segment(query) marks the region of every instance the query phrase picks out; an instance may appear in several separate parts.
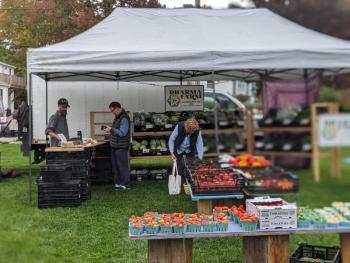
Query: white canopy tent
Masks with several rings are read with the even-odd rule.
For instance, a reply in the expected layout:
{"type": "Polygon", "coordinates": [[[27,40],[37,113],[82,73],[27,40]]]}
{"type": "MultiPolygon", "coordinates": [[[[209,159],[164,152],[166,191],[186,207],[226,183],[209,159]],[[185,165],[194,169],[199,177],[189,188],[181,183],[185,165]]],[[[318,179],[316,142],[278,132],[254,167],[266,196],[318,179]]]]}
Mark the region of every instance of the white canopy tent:
{"type": "Polygon", "coordinates": [[[61,43],[28,51],[28,72],[38,75],[49,80],[113,80],[152,81],[191,80],[212,80],[212,72],[215,72],[214,80],[235,79],[257,80],[262,76],[280,77],[303,75],[303,69],[310,69],[309,74],[318,69],[325,69],[337,72],[350,67],[350,42],[334,38],[302,27],[266,9],[229,9],[217,10],[195,9],[143,9],[117,8],[111,15],[95,26],[79,35],[61,43]]]}
{"type": "MultiPolygon", "coordinates": [[[[347,72],[350,68],[350,42],[334,38],[302,27],[265,9],[237,9],[217,10],[195,9],[143,9],[117,8],[111,15],[95,26],[77,36],[63,42],[49,46],[35,49],[29,49],[27,55],[29,102],[30,107],[32,102],[32,74],[36,75],[46,80],[46,103],[48,94],[47,85],[48,81],[174,81],[207,80],[211,81],[241,79],[248,81],[254,81],[264,77],[294,79],[320,73],[330,74],[347,72]]],[[[31,157],[29,157],[30,167],[30,199],[31,197],[31,157]]],[[[30,120],[29,141],[32,137],[30,120]]]]}

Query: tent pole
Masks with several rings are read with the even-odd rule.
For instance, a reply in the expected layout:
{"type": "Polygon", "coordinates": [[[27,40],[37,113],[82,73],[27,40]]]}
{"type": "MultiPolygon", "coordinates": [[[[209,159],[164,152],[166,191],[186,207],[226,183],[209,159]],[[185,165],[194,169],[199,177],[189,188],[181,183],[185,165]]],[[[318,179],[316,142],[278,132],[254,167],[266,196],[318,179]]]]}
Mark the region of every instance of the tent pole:
{"type": "Polygon", "coordinates": [[[32,73],[29,73],[29,81],[28,79],[29,92],[28,97],[29,97],[28,101],[29,109],[29,129],[28,134],[29,156],[29,200],[31,203],[32,199],[32,154],[31,150],[32,138],[32,97],[32,73]]]}
{"type": "Polygon", "coordinates": [[[214,79],[215,73],[213,70],[211,76],[212,76],[211,83],[212,81],[212,85],[214,96],[215,105],[214,108],[214,115],[215,129],[215,133],[216,149],[216,153],[219,154],[219,145],[218,128],[218,124],[217,107],[217,95],[215,89],[215,84],[214,79]]]}
{"type": "Polygon", "coordinates": [[[305,87],[306,101],[305,106],[308,107],[309,105],[309,94],[308,79],[308,70],[306,69],[304,69],[304,75],[305,87]]]}
{"type": "MultiPolygon", "coordinates": [[[[44,99],[46,99],[45,103],[46,107],[46,126],[47,128],[48,120],[48,78],[46,73],[45,78],[45,92],[46,98],[44,99]]],[[[46,136],[46,146],[48,146],[49,139],[47,133],[46,136]]]]}

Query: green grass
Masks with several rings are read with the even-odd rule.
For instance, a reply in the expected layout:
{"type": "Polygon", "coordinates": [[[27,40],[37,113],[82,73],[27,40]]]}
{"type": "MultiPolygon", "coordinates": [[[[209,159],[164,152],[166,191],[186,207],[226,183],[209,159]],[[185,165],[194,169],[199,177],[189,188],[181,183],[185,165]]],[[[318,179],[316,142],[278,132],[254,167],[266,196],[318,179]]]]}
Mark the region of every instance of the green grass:
{"type": "MultiPolygon", "coordinates": [[[[133,241],[128,239],[127,222],[130,215],[135,214],[142,214],[147,211],[171,212],[175,211],[194,212],[196,208],[196,204],[183,194],[179,196],[169,196],[167,190],[167,182],[148,181],[131,183],[131,191],[114,192],[109,186],[93,187],[92,200],[86,202],[79,208],[63,208],[39,210],[36,206],[36,191],[34,183],[33,195],[34,201],[28,202],[28,160],[20,155],[18,145],[0,145],[0,150],[2,154],[2,163],[4,167],[17,169],[23,176],[13,179],[0,180],[0,262],[138,262],[146,262],[147,252],[147,243],[143,241],[133,241]]],[[[343,176],[339,178],[330,178],[327,160],[322,160],[321,183],[314,183],[311,171],[294,171],[300,178],[301,190],[299,194],[286,196],[289,201],[296,201],[300,205],[308,205],[312,207],[320,207],[329,205],[333,200],[350,201],[350,166],[343,167],[343,176]]],[[[208,239],[194,239],[193,262],[241,262],[242,252],[242,244],[240,238],[212,238],[208,239]]],[[[298,242],[302,241],[314,244],[334,245],[339,244],[338,235],[292,235],[291,240],[291,251],[295,248],[298,242]]],[[[152,165],[166,165],[170,163],[158,161],[152,165]]],[[[38,174],[38,166],[34,166],[34,174],[38,174]]],[[[140,161],[132,164],[140,166],[140,161]]]]}

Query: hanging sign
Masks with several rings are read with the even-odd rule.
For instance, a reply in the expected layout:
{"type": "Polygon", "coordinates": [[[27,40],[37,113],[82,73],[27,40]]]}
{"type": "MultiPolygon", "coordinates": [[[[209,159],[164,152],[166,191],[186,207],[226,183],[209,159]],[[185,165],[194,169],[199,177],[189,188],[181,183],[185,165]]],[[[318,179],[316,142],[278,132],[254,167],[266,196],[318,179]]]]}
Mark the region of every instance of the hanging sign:
{"type": "Polygon", "coordinates": [[[165,86],[165,111],[204,111],[204,85],[171,85],[169,86],[165,86]]]}
{"type": "Polygon", "coordinates": [[[319,146],[327,147],[331,147],[350,146],[350,114],[324,114],[319,116],[318,125],[318,132],[319,146]]]}

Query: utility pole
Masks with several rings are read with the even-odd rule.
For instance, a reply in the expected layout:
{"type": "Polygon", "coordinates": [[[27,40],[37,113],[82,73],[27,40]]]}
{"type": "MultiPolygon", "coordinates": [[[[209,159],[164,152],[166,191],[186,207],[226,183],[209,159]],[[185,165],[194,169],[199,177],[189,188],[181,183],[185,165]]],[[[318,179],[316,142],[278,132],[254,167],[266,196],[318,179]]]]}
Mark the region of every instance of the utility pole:
{"type": "Polygon", "coordinates": [[[200,8],[200,0],[195,0],[195,6],[196,8],[200,8]]]}

